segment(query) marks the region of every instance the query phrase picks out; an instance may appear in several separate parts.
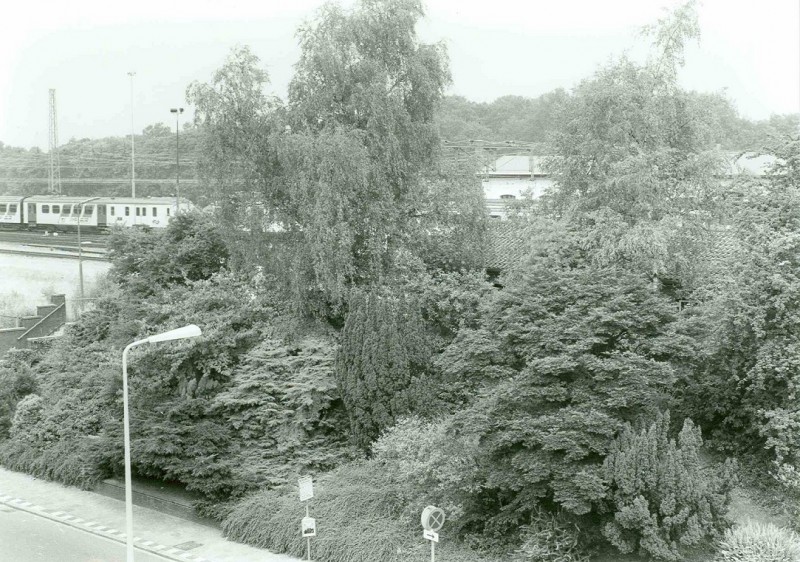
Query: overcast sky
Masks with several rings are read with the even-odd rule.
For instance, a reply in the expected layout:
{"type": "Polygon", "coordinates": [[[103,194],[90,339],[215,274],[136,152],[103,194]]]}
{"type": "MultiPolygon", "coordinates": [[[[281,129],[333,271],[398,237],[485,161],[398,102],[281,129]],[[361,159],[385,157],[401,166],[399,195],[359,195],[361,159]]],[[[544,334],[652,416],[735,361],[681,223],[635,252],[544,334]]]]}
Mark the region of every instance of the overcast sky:
{"type": "MultiPolygon", "coordinates": [[[[60,144],[75,138],[129,135],[131,128],[131,82],[127,73],[133,70],[133,116],[137,134],[147,125],[161,121],[175,127],[168,108],[182,105],[192,114],[185,102],[186,85],[195,80],[207,81],[235,44],[250,44],[271,76],[271,92],[284,98],[299,51],[294,31],[302,21],[313,16],[322,0],[259,0],[140,0],[124,3],[95,0],[22,0],[7,7],[0,23],[0,141],[15,146],[48,148],[48,89],[56,88],[60,144]]],[[[475,101],[490,101],[507,94],[534,97],[558,87],[571,88],[611,58],[626,51],[640,57],[648,45],[637,35],[639,29],[665,15],[664,8],[680,4],[673,0],[427,0],[427,16],[417,30],[423,42],[446,41],[454,80],[450,92],[475,101]]],[[[773,113],[800,112],[800,0],[704,0],[699,8],[702,39],[689,47],[681,80],[686,88],[708,92],[725,91],[744,117],[763,120],[773,113]]]]}

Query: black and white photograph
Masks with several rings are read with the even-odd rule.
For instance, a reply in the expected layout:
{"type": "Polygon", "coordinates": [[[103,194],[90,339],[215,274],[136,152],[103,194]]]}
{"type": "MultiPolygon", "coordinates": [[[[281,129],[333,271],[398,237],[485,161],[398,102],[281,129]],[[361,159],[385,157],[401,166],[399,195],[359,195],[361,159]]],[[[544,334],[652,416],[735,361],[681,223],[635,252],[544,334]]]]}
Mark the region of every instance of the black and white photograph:
{"type": "Polygon", "coordinates": [[[32,0],[8,3],[0,20],[0,562],[800,562],[800,0],[293,0],[142,0],[131,2],[32,0]]]}

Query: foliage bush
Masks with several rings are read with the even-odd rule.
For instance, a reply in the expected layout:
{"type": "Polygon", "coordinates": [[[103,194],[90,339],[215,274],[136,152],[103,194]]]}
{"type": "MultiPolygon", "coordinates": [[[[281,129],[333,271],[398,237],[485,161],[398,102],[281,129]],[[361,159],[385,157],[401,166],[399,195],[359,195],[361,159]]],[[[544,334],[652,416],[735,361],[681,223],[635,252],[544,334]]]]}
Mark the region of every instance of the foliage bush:
{"type": "Polygon", "coordinates": [[[604,525],[603,535],[623,553],[637,552],[666,560],[681,560],[685,551],[717,538],[728,523],[726,513],[730,498],[729,493],[733,483],[733,466],[729,462],[723,467],[704,467],[699,455],[702,442],[700,431],[687,418],[676,442],[669,438],[669,413],[659,414],[650,427],[637,433],[628,425],[613,444],[603,466],[613,518],[604,525]]]}
{"type": "Polygon", "coordinates": [[[800,558],[800,538],[795,533],[773,525],[749,521],[744,524],[727,530],[719,544],[718,556],[715,562],[797,562],[800,558]]]}
{"type": "Polygon", "coordinates": [[[513,562],[589,562],[589,556],[584,553],[580,543],[580,530],[575,524],[571,524],[558,514],[553,514],[543,510],[538,510],[532,517],[531,523],[523,527],[521,536],[522,544],[515,552],[513,558],[513,562]]]}
{"type": "Polygon", "coordinates": [[[35,364],[38,360],[39,354],[31,350],[23,350],[11,349],[0,360],[0,440],[8,437],[15,411],[20,400],[37,391],[37,384],[35,376],[35,364]]]}
{"type": "Polygon", "coordinates": [[[205,339],[137,348],[129,359],[129,372],[133,469],[139,475],[180,482],[203,495],[202,506],[207,514],[221,516],[225,503],[261,486],[275,486],[285,482],[287,474],[294,470],[326,471],[348,458],[346,419],[338,396],[333,369],[336,347],[330,337],[318,329],[303,328],[303,336],[294,337],[296,321],[288,318],[268,279],[244,280],[223,271],[206,280],[186,281],[161,288],[142,302],[137,292],[125,285],[100,299],[96,308],[70,327],[37,364],[38,392],[23,399],[17,407],[10,440],[0,445],[3,462],[45,477],[88,484],[98,478],[120,473],[122,465],[121,345],[190,322],[202,326],[205,339]],[[71,452],[59,460],[59,451],[71,452]],[[98,451],[95,440],[106,445],[98,451]]]}
{"type": "Polygon", "coordinates": [[[476,490],[471,487],[475,481],[477,444],[452,434],[449,430],[450,418],[442,418],[426,421],[416,417],[402,419],[393,427],[385,431],[372,446],[372,459],[388,479],[396,482],[399,490],[405,490],[405,500],[408,505],[415,506],[425,502],[439,506],[446,512],[449,528],[458,532],[460,518],[464,511],[463,503],[468,494],[476,490]]]}
{"type": "Polygon", "coordinates": [[[769,151],[777,157],[776,164],[768,173],[767,180],[738,187],[744,202],[733,217],[731,236],[741,249],[740,258],[727,274],[710,280],[705,301],[698,310],[708,324],[703,356],[694,375],[681,386],[685,386],[678,396],[686,404],[685,411],[700,424],[717,445],[742,453],[794,464],[800,463],[797,445],[800,416],[796,394],[800,379],[800,286],[800,141],[792,138],[769,151]]]}
{"type": "Polygon", "coordinates": [[[282,303],[266,283],[242,280],[226,272],[206,280],[172,288],[150,304],[148,328],[156,332],[193,322],[203,327],[204,337],[179,344],[140,350],[131,362],[132,448],[136,470],[149,477],[180,481],[215,503],[237,497],[261,485],[273,486],[285,481],[287,471],[303,467],[324,470],[339,462],[346,448],[337,399],[333,371],[335,347],[328,336],[306,331],[306,338],[292,336],[292,322],[286,319],[282,303]]]}
{"type": "Polygon", "coordinates": [[[684,337],[675,332],[676,307],[652,287],[645,276],[614,264],[595,263],[594,241],[578,227],[549,222],[549,233],[531,253],[530,258],[504,280],[504,289],[482,302],[480,323],[462,330],[437,361],[446,378],[463,393],[473,393],[473,403],[455,415],[454,427],[479,442],[480,491],[473,495],[468,509],[475,531],[509,536],[527,522],[530,512],[546,502],[578,515],[590,513],[607,495],[601,465],[615,435],[627,423],[654,414],[666,401],[676,371],[670,360],[683,351],[684,337]]]}
{"type": "Polygon", "coordinates": [[[217,227],[209,223],[207,216],[197,212],[182,212],[173,217],[166,229],[157,231],[142,229],[114,230],[108,242],[109,254],[114,267],[111,272],[112,277],[131,292],[144,296],[152,295],[160,288],[205,279],[227,266],[229,252],[222,235],[217,227]]]}

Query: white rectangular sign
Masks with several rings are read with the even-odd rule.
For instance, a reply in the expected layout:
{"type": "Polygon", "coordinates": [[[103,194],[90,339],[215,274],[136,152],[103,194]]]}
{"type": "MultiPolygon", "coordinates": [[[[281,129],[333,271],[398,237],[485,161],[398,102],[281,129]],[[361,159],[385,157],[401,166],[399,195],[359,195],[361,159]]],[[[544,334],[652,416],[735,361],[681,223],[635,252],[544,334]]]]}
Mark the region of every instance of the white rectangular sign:
{"type": "Polygon", "coordinates": [[[298,479],[300,501],[305,501],[313,497],[313,482],[311,476],[305,476],[298,479]]]}
{"type": "Polygon", "coordinates": [[[303,537],[316,537],[316,532],[315,519],[311,517],[303,517],[301,524],[301,531],[303,537]]]}
{"type": "Polygon", "coordinates": [[[423,537],[428,540],[438,543],[439,541],[439,535],[435,531],[429,530],[424,530],[423,533],[423,537]]]}

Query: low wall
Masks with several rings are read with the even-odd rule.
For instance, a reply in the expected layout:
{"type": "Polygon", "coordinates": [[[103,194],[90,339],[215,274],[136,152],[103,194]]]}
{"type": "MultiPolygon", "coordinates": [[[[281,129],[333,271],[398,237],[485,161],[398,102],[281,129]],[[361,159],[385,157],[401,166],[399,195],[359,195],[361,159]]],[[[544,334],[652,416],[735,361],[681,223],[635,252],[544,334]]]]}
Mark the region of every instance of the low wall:
{"type": "Polygon", "coordinates": [[[0,329],[0,356],[12,348],[24,349],[30,347],[29,340],[50,336],[66,323],[66,300],[65,295],[61,295],[54,295],[50,297],[51,304],[40,306],[36,309],[46,313],[46,316],[29,316],[18,318],[18,328],[0,329]]]}
{"type": "Polygon", "coordinates": [[[18,347],[18,338],[28,330],[21,327],[19,328],[12,328],[0,329],[0,356],[13,347],[18,347]]]}
{"type": "MultiPolygon", "coordinates": [[[[149,508],[154,510],[208,526],[218,528],[219,524],[213,520],[199,516],[195,511],[192,505],[193,500],[198,499],[194,495],[177,486],[157,482],[134,479],[132,498],[135,505],[149,508]]],[[[96,493],[125,502],[125,488],[124,483],[115,479],[108,479],[99,483],[93,490],[96,493]]]]}
{"type": "MultiPolygon", "coordinates": [[[[31,327],[24,335],[25,340],[47,336],[58,330],[66,321],[66,306],[62,303],[54,310],[31,327]]],[[[20,341],[19,347],[27,347],[27,342],[20,341]]]]}

